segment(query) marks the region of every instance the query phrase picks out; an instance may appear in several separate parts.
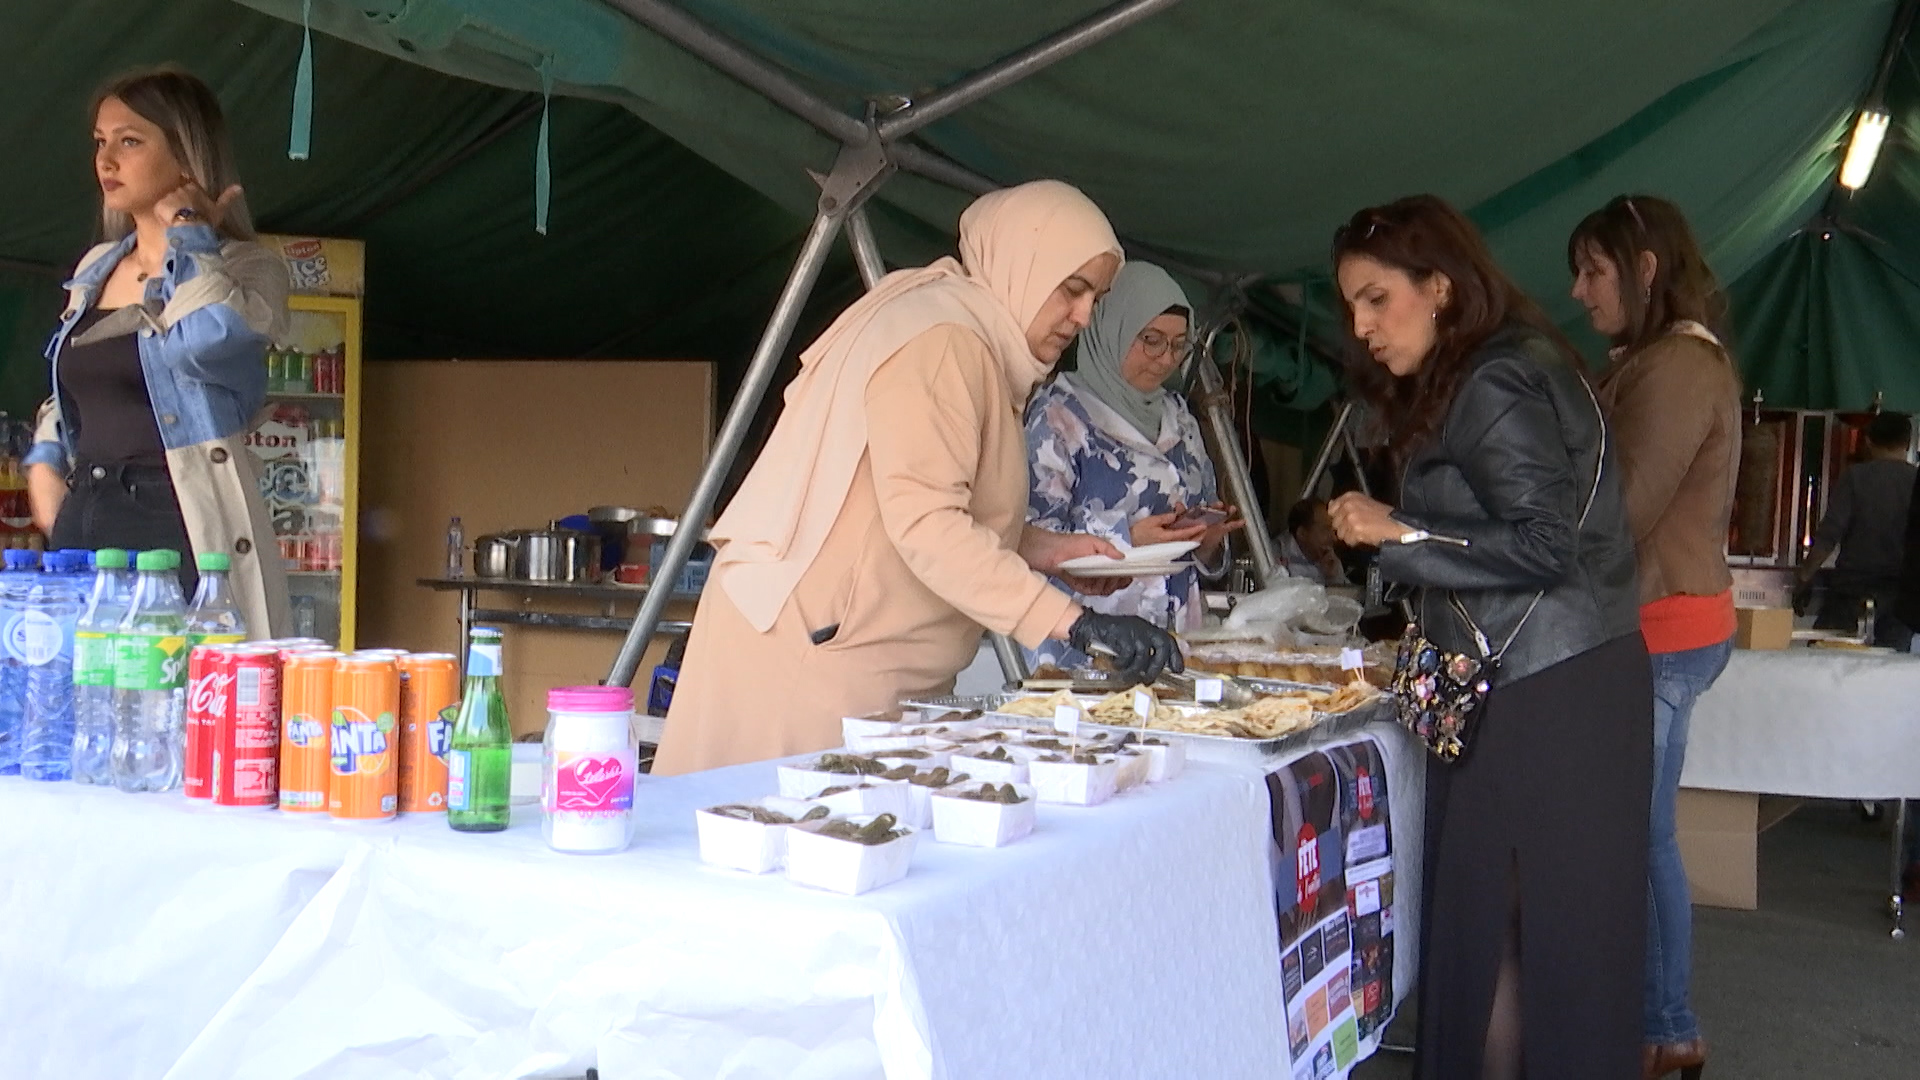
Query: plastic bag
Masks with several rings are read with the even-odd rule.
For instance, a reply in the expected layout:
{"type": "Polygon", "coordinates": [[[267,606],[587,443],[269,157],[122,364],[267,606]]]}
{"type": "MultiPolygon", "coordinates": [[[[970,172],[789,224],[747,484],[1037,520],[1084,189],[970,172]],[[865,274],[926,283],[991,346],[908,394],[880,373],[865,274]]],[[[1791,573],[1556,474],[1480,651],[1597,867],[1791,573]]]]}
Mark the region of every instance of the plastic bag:
{"type": "Polygon", "coordinates": [[[1236,629],[1257,626],[1283,627],[1306,618],[1317,618],[1327,611],[1329,597],[1321,585],[1303,578],[1286,578],[1274,582],[1264,589],[1240,600],[1224,622],[1227,627],[1236,629]]]}

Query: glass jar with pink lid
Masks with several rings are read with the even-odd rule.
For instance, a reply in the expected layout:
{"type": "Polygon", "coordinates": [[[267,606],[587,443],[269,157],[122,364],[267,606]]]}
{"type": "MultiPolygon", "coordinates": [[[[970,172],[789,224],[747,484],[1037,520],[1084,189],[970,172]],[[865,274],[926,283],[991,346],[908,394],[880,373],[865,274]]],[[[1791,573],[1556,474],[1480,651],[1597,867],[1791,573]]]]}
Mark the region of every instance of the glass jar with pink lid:
{"type": "Polygon", "coordinates": [[[637,755],[632,729],[633,694],[624,687],[587,686],[556,688],[548,692],[549,721],[545,731],[542,782],[543,835],[552,849],[568,853],[601,854],[623,851],[630,842],[637,755]]]}

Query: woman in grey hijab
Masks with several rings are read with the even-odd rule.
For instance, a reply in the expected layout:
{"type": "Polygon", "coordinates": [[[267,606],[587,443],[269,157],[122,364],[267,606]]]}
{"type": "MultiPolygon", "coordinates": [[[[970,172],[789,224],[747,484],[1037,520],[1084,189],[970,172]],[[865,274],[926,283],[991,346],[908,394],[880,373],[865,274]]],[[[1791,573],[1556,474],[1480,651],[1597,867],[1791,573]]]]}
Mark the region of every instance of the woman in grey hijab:
{"type": "MultiPolygon", "coordinates": [[[[1108,598],[1081,597],[1083,605],[1106,613],[1139,615],[1176,630],[1200,624],[1200,572],[1212,578],[1225,570],[1224,537],[1243,524],[1234,511],[1217,504],[1215,473],[1195,419],[1181,394],[1166,387],[1188,356],[1191,303],[1164,269],[1131,261],[1123,267],[1081,338],[1077,369],[1036,390],[1025,415],[1032,484],[1028,523],[1059,533],[1082,532],[1104,537],[1123,550],[1173,541],[1197,541],[1193,565],[1170,576],[1138,578],[1108,598]]],[[[1049,642],[1030,655],[1030,661],[1066,667],[1084,666],[1090,661],[1063,643],[1049,642]]]]}

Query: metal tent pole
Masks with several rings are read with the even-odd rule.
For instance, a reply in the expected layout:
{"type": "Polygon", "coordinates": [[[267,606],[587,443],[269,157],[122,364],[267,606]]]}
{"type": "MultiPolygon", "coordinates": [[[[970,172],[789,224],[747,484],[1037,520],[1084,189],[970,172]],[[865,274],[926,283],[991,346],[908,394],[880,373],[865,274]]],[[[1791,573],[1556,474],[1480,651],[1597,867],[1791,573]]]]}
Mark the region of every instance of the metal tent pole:
{"type": "Polygon", "coordinates": [[[1224,400],[1224,387],[1211,355],[1203,350],[1195,365],[1203,402],[1202,421],[1209,427],[1220,450],[1227,489],[1247,523],[1241,533],[1254,565],[1255,576],[1263,587],[1277,579],[1277,563],[1270,535],[1253,486],[1248,459],[1224,400]]]}
{"type": "Polygon", "coordinates": [[[887,272],[864,205],[852,211],[847,218],[847,234],[857,267],[865,287],[870,291],[887,272]]]}
{"type": "Polygon", "coordinates": [[[1334,457],[1343,447],[1346,428],[1350,422],[1354,406],[1350,400],[1342,404],[1312,466],[1303,482],[1300,497],[1311,497],[1330,468],[1334,457]]]}
{"type": "MultiPolygon", "coordinates": [[[[844,144],[832,175],[825,180],[817,214],[681,519],[688,527],[677,530],[654,571],[655,582],[675,581],[688,560],[755,415],[808,296],[843,225],[896,168],[896,157],[928,177],[977,193],[983,178],[916,146],[891,146],[892,141],[1175,4],[1180,0],[1130,0],[930,96],[919,108],[911,107],[871,126],[841,111],[782,72],[664,0],[608,0],[615,8],[844,144]]],[[[609,685],[629,685],[671,598],[671,588],[650,588],[608,676],[609,685]]],[[[884,271],[870,229],[856,223],[852,240],[863,277],[871,284],[884,271]]],[[[1271,554],[1263,534],[1255,543],[1271,566],[1271,554]]],[[[1252,526],[1260,516],[1253,506],[1252,526]]]]}
{"type": "Polygon", "coordinates": [[[606,683],[612,686],[630,686],[641,659],[673,596],[673,586],[704,531],[702,526],[713,509],[722,486],[774,374],[803,307],[827,259],[844,220],[844,210],[822,208],[817,215],[726,416],[700,478],[659,565],[654,568],[653,582],[616,658],[606,683]]]}
{"type": "Polygon", "coordinates": [[[1074,26],[944,88],[879,121],[877,127],[882,140],[892,141],[906,136],[1040,70],[1108,38],[1129,27],[1180,2],[1176,0],[1126,0],[1074,26]]]}
{"type": "Polygon", "coordinates": [[[773,66],[714,31],[666,0],[607,0],[612,5],[641,24],[732,77],[842,143],[851,145],[868,139],[870,131],[862,121],[838,109],[773,66]]]}

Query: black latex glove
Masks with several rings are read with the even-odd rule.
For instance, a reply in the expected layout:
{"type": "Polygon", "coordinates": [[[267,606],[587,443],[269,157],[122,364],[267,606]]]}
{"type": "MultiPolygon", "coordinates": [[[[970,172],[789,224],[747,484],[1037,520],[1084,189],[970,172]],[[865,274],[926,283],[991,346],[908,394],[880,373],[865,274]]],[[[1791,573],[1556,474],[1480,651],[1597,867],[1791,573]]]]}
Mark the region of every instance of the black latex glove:
{"type": "Polygon", "coordinates": [[[1087,610],[1070,627],[1068,642],[1077,650],[1092,656],[1096,646],[1104,646],[1112,652],[1115,665],[1127,678],[1139,683],[1153,683],[1166,671],[1184,672],[1184,664],[1178,645],[1170,634],[1138,616],[1108,615],[1087,610]]]}

